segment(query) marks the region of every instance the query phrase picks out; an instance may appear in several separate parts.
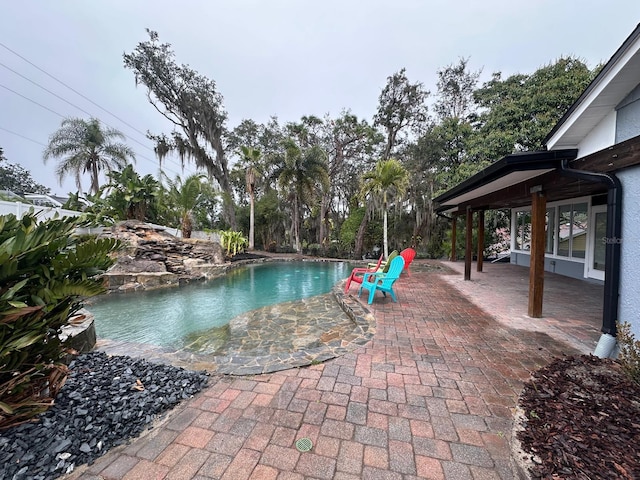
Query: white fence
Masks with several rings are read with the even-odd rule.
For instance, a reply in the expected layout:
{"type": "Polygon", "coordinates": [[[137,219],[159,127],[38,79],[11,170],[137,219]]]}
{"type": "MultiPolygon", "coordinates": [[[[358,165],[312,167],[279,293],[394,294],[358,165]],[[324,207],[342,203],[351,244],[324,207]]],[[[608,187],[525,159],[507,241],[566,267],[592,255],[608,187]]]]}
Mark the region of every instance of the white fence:
{"type": "MultiPolygon", "coordinates": [[[[57,214],[58,217],[73,216],[80,216],[81,212],[63,209],[58,207],[46,207],[18,202],[0,201],[0,215],[14,214],[18,218],[20,218],[32,210],[36,214],[38,219],[42,221],[54,218],[57,214]]],[[[211,241],[219,243],[221,238],[216,232],[193,231],[191,238],[211,241]]],[[[182,237],[181,229],[148,223],[151,227],[163,230],[177,237],[182,237]]],[[[94,227],[88,228],[77,228],[77,233],[100,233],[104,227],[94,227]]]]}
{"type": "Polygon", "coordinates": [[[47,220],[56,216],[56,213],[59,217],[70,216],[79,216],[81,212],[63,209],[58,207],[46,207],[18,202],[0,201],[0,215],[14,214],[17,218],[21,218],[32,209],[40,220],[47,220]]]}

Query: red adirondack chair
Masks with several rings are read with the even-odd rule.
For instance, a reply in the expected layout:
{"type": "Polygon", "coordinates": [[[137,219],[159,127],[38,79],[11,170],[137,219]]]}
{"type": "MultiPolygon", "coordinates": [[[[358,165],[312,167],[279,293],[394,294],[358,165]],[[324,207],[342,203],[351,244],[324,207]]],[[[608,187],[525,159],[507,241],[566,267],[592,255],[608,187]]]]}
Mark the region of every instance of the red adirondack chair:
{"type": "MultiPolygon", "coordinates": [[[[365,275],[373,273],[383,268],[383,263],[388,264],[388,262],[383,262],[384,255],[383,253],[376,264],[370,264],[371,266],[366,268],[364,267],[354,268],[346,282],[344,293],[347,294],[350,287],[352,281],[361,284],[365,275]]],[[[389,259],[391,259],[399,254],[395,251],[389,255],[389,259]]]]}
{"type": "Polygon", "coordinates": [[[407,248],[403,250],[402,250],[399,255],[402,256],[405,262],[403,271],[406,271],[409,276],[410,274],[409,266],[414,259],[416,255],[416,251],[412,248],[407,248]]]}

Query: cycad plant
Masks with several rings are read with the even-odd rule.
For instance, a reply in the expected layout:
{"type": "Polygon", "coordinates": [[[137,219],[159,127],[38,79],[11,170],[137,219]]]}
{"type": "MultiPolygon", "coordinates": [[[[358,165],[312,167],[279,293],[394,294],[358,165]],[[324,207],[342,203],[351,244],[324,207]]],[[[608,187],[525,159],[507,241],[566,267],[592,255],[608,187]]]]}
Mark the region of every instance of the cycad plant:
{"type": "Polygon", "coordinates": [[[203,193],[208,186],[202,182],[206,177],[200,174],[194,174],[189,176],[183,181],[178,175],[174,181],[166,177],[169,187],[165,200],[170,204],[170,208],[177,210],[180,219],[182,238],[190,238],[193,230],[193,211],[197,207],[204,197],[203,193]]]}
{"type": "Polygon", "coordinates": [[[120,246],[116,240],[79,237],[73,236],[78,220],[74,218],[54,219],[39,223],[32,213],[20,219],[12,215],[0,216],[0,429],[24,422],[48,408],[66,378],[66,368],[61,360],[66,350],[58,338],[62,328],[81,307],[83,299],[103,292],[104,288],[96,276],[113,264],[110,254],[120,246]]]}

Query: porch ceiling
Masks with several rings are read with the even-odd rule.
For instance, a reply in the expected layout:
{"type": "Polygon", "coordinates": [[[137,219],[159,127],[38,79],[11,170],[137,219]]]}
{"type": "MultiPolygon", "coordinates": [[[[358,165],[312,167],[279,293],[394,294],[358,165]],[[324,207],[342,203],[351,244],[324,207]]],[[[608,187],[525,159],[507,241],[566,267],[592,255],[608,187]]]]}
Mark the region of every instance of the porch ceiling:
{"type": "Polygon", "coordinates": [[[608,192],[606,186],[597,183],[561,176],[555,169],[547,173],[487,194],[459,204],[458,209],[464,211],[468,205],[474,210],[485,210],[507,208],[513,208],[531,204],[531,187],[541,186],[548,202],[559,201],[577,197],[594,195],[608,192]]]}

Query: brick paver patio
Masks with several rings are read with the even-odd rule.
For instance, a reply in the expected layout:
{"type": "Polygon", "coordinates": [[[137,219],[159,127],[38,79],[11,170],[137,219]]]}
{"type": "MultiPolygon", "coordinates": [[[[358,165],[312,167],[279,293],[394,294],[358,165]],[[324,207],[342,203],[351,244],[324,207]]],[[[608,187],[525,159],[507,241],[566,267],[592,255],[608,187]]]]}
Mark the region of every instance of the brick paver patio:
{"type": "MultiPolygon", "coordinates": [[[[532,371],[559,355],[576,353],[574,346],[540,330],[510,328],[505,318],[496,319],[474,304],[454,285],[457,280],[432,272],[419,272],[417,267],[411,276],[403,276],[397,285],[398,304],[378,296],[371,307],[378,323],[373,341],[349,354],[321,364],[264,375],[240,377],[212,377],[208,389],[176,409],[161,424],[131,444],[112,451],[87,468],[74,473],[73,479],[234,479],[439,479],[456,480],[513,479],[509,442],[512,414],[519,392],[532,371]],[[300,453],[293,444],[303,436],[313,440],[311,452],[300,453]]],[[[580,330],[580,316],[574,314],[567,328],[580,330]]],[[[564,325],[556,318],[552,327],[561,331],[564,325]]]]}

